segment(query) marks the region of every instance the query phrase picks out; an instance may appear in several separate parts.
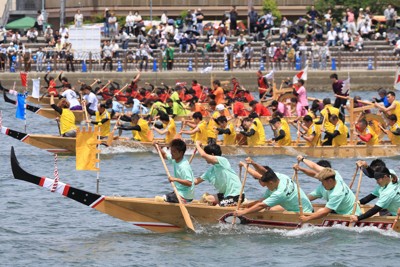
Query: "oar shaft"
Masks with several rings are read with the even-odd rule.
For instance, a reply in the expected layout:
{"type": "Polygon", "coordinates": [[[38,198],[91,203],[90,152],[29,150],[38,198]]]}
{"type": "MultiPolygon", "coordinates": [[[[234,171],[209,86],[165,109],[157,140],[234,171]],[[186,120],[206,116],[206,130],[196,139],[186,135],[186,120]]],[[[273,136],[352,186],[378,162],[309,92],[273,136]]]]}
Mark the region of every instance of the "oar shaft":
{"type": "Polygon", "coordinates": [[[354,173],[350,184],[349,183],[349,188],[352,189],[353,183],[354,185],[355,179],[359,168],[360,167],[356,166],[356,169],[354,173]]]}
{"type": "Polygon", "coordinates": [[[298,177],[298,172],[299,171],[295,170],[295,174],[293,175],[295,175],[297,190],[298,200],[300,215],[301,217],[304,214],[303,209],[301,195],[300,187],[298,177]]]}
{"type": "MultiPolygon", "coordinates": [[[[246,183],[247,177],[248,172],[249,164],[246,164],[245,169],[244,177],[242,183],[241,189],[240,192],[237,206],[236,210],[239,210],[242,203],[242,198],[244,190],[244,188],[246,183]]],[[[236,222],[236,215],[233,219],[232,224],[235,224],[236,222]]]]}
{"type": "Polygon", "coordinates": [[[352,215],[354,215],[356,211],[358,202],[360,188],[361,186],[361,184],[363,173],[361,170],[359,177],[357,189],[355,199],[354,205],[353,206],[352,215]]]}

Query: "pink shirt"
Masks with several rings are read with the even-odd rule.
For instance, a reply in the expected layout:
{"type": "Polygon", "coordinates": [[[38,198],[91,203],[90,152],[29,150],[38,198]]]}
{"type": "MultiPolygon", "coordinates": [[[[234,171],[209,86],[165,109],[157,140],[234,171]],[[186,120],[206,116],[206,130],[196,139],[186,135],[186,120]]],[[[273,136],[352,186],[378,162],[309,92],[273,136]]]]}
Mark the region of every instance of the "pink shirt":
{"type": "Polygon", "coordinates": [[[296,111],[298,118],[299,116],[303,117],[303,116],[307,115],[307,111],[306,110],[299,101],[296,106],[296,111]]]}
{"type": "Polygon", "coordinates": [[[309,105],[308,102],[306,91],[305,87],[303,86],[302,86],[297,90],[298,96],[298,101],[303,107],[307,107],[309,105]]]}
{"type": "Polygon", "coordinates": [[[350,22],[354,22],[354,13],[350,12],[347,12],[348,20],[346,21],[350,22]]]}

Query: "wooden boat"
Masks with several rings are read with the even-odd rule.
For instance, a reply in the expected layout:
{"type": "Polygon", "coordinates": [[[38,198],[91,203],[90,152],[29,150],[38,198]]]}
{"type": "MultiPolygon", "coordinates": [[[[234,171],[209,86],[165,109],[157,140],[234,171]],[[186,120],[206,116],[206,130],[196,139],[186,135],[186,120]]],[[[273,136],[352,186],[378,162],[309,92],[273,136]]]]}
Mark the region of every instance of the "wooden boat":
{"type": "MultiPolygon", "coordinates": [[[[162,233],[184,231],[186,225],[182,215],[178,204],[159,202],[149,198],[138,198],[106,196],[93,193],[77,188],[59,181],[56,186],[56,192],[64,196],[109,215],[132,224],[155,232],[162,233]]],[[[236,222],[245,225],[271,228],[288,229],[296,229],[300,227],[299,220],[299,214],[294,212],[288,212],[268,211],[264,210],[259,212],[238,217],[236,222]]],[[[185,205],[195,225],[207,225],[221,223],[230,223],[233,217],[233,213],[236,207],[226,207],[208,206],[206,203],[194,202],[185,205]]],[[[35,184],[50,190],[53,186],[55,180],[42,176],[40,177],[29,173],[22,169],[14,153],[14,147],[11,150],[11,165],[14,178],[20,180],[35,184]]],[[[383,230],[393,229],[400,232],[400,222],[396,221],[394,216],[375,216],[354,224],[355,227],[360,227],[373,226],[383,230]]],[[[309,223],[316,226],[325,227],[336,225],[350,226],[349,215],[330,214],[323,218],[310,221],[309,223]]],[[[315,205],[314,210],[321,208],[321,205],[315,205]]],[[[367,209],[371,208],[369,205],[362,208],[367,209]]]]}
{"type": "MultiPolygon", "coordinates": [[[[49,107],[50,105],[50,97],[45,96],[41,98],[35,98],[30,95],[28,95],[26,99],[26,101],[30,102],[34,104],[41,105],[43,107],[49,107]]],[[[54,99],[55,104],[57,104],[60,98],[56,97],[54,99]]]]}
{"type": "MultiPolygon", "coordinates": [[[[59,117],[60,115],[52,108],[41,108],[27,104],[26,103],[26,108],[27,110],[49,119],[55,119],[59,117]]],[[[83,110],[72,110],[75,116],[75,119],[76,123],[79,123],[86,120],[85,115],[83,110]]],[[[16,105],[16,100],[10,99],[7,95],[5,90],[3,90],[3,94],[4,96],[5,102],[15,105],[16,105]]]]}
{"type": "MultiPolygon", "coordinates": [[[[267,145],[261,146],[233,145],[229,146],[221,145],[223,155],[242,155],[259,156],[286,155],[290,156],[305,155],[317,158],[354,158],[377,157],[390,157],[400,155],[400,146],[386,144],[374,146],[358,145],[349,145],[338,147],[327,146],[321,147],[306,147],[303,142],[297,145],[287,146],[277,146],[267,145]]],[[[74,155],[76,152],[76,139],[44,134],[29,134],[16,131],[3,126],[1,132],[6,135],[38,148],[54,153],[74,155]]],[[[120,138],[112,142],[112,147],[120,147],[140,149],[142,151],[154,152],[154,148],[152,142],[140,142],[125,138],[120,138]]],[[[194,145],[188,141],[188,149],[195,149],[194,145]]],[[[159,144],[165,146],[167,144],[159,144]]]]}

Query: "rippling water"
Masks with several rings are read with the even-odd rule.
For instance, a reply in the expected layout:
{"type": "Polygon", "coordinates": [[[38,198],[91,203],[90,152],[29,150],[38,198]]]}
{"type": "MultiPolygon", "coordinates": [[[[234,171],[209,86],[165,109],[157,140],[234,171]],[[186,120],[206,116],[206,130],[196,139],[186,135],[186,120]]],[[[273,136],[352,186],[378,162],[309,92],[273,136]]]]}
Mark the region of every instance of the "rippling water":
{"type": "MultiPolygon", "coordinates": [[[[36,175],[53,177],[53,155],[0,134],[0,266],[189,266],[365,266],[369,265],[384,266],[398,266],[400,234],[392,232],[386,232],[372,228],[352,229],[341,227],[326,229],[308,227],[292,231],[280,230],[272,230],[239,226],[233,229],[228,225],[197,226],[196,234],[179,233],[169,234],[156,234],[98,212],[76,202],[33,185],[12,178],[9,160],[10,147],[14,146],[19,160],[24,169],[36,175]]],[[[125,151],[121,148],[102,151],[100,193],[106,195],[114,195],[141,197],[151,197],[165,193],[171,190],[160,161],[156,154],[133,151],[125,151]]],[[[58,166],[61,180],[73,186],[94,192],[96,188],[96,173],[75,171],[75,157],[59,157],[58,166]]],[[[29,133],[50,133],[57,134],[56,122],[28,113],[27,128],[29,133]]],[[[279,156],[275,157],[256,157],[257,161],[270,165],[275,170],[291,176],[291,166],[295,161],[294,157],[279,156]]],[[[0,99],[0,108],[3,112],[3,125],[23,131],[25,122],[14,119],[15,108],[0,99]]],[[[340,171],[345,180],[349,182],[353,173],[356,159],[331,159],[333,166],[340,171]]],[[[246,185],[246,196],[252,199],[260,197],[264,191],[255,180],[249,179],[246,185]]],[[[300,184],[307,193],[318,185],[315,180],[300,175],[300,184]]],[[[364,176],[360,196],[368,194],[374,185],[374,181],[364,176]]],[[[193,164],[195,175],[199,175],[208,167],[199,158],[195,158],[193,164]]],[[[204,191],[213,192],[211,187],[204,183],[195,189],[197,199],[204,191]]],[[[399,157],[386,159],[388,166],[400,172],[398,165],[399,157]]],[[[243,157],[229,157],[234,167],[243,157]]],[[[323,97],[322,93],[314,96],[323,97]]]]}

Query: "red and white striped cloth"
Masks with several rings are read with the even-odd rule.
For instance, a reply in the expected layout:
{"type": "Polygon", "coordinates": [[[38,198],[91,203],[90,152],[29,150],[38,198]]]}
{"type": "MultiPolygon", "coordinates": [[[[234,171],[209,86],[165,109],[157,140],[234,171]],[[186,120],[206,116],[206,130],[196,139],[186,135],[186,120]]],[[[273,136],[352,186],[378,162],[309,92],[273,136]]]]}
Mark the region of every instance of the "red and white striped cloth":
{"type": "Polygon", "coordinates": [[[54,180],[51,190],[51,192],[55,192],[57,188],[59,180],[59,175],[57,165],[57,154],[54,154],[54,180]]]}

